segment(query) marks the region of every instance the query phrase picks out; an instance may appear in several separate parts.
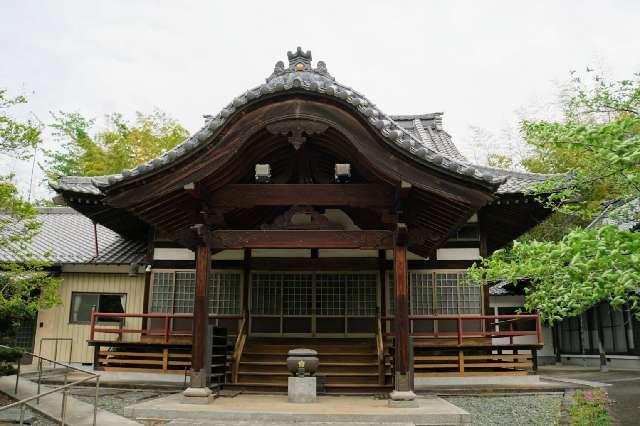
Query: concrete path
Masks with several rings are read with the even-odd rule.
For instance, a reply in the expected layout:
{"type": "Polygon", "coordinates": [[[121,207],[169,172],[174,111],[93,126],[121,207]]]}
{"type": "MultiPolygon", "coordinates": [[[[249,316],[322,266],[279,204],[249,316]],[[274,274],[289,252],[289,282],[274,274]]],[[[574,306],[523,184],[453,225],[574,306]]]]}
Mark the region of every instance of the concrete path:
{"type": "MultiPolygon", "coordinates": [[[[70,396],[67,396],[67,402],[66,423],[75,426],[89,426],[93,424],[93,405],[84,402],[70,396]]],[[[37,385],[31,381],[21,378],[20,381],[17,395],[14,394],[16,375],[0,377],[0,392],[4,393],[17,399],[23,399],[37,395],[37,385]]],[[[28,404],[33,409],[59,421],[61,414],[62,393],[55,393],[41,398],[39,404],[34,401],[28,404]]],[[[97,415],[97,426],[132,426],[141,424],[124,417],[114,414],[105,410],[99,409],[97,415]]]]}
{"type": "Polygon", "coordinates": [[[596,369],[591,368],[573,367],[566,370],[559,366],[545,367],[540,368],[540,374],[547,378],[560,380],[571,381],[577,383],[589,384],[595,387],[601,387],[609,394],[609,398],[614,401],[609,407],[610,414],[615,425],[639,425],[638,415],[640,412],[640,371],[636,370],[610,370],[609,372],[603,373],[596,369]]]}
{"type": "Polygon", "coordinates": [[[182,394],[174,394],[167,397],[151,400],[125,408],[125,414],[135,419],[152,419],[172,421],[171,425],[221,425],[226,424],[254,426],[261,425],[363,425],[391,425],[395,426],[416,425],[467,425],[471,423],[471,415],[464,410],[438,397],[418,397],[419,408],[389,408],[386,400],[360,396],[319,396],[316,403],[288,403],[286,395],[259,395],[241,394],[233,398],[221,397],[206,405],[182,403],[182,394]]]}

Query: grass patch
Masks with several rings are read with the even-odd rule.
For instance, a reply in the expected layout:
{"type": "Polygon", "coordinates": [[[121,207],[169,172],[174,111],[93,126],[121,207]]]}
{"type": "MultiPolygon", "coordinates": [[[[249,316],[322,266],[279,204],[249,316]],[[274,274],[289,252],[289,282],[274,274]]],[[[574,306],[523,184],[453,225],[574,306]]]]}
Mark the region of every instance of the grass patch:
{"type": "Polygon", "coordinates": [[[609,415],[607,407],[609,403],[607,393],[600,389],[583,391],[579,390],[575,392],[573,399],[573,405],[570,410],[571,420],[571,424],[577,426],[607,426],[611,425],[611,419],[609,415]]]}

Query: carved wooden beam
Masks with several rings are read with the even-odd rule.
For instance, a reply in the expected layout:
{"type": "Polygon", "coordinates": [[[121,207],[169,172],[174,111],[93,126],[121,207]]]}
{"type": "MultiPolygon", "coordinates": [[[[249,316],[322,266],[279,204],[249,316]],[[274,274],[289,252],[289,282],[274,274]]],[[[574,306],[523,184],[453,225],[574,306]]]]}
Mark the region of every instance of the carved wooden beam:
{"type": "Polygon", "coordinates": [[[257,206],[276,206],[299,205],[370,207],[392,207],[394,199],[394,189],[388,186],[375,184],[230,184],[214,192],[207,202],[211,208],[223,207],[232,208],[249,208],[257,206]]]}
{"type": "Polygon", "coordinates": [[[288,136],[288,140],[297,151],[306,140],[306,136],[314,134],[322,133],[327,130],[329,124],[308,120],[304,120],[297,119],[293,120],[286,120],[266,125],[266,127],[269,132],[273,134],[280,134],[288,136]]]}
{"type": "Polygon", "coordinates": [[[300,231],[282,230],[219,230],[211,231],[204,226],[194,227],[200,238],[214,250],[253,248],[314,248],[359,249],[391,249],[394,243],[393,232],[384,230],[346,231],[324,230],[304,230],[300,231]]]}

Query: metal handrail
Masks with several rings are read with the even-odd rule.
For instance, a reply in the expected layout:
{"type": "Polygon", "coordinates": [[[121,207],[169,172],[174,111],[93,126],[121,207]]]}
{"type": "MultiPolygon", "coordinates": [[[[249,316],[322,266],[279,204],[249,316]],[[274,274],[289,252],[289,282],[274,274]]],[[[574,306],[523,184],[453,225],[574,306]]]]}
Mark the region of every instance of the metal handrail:
{"type": "MultiPolygon", "coordinates": [[[[61,403],[60,424],[64,426],[65,422],[68,391],[72,387],[95,379],[96,389],[93,407],[93,426],[96,426],[99,392],[100,377],[99,375],[70,365],[56,360],[52,360],[29,352],[23,352],[25,354],[38,359],[38,371],[37,394],[4,406],[0,407],[0,412],[15,407],[20,407],[20,425],[23,425],[24,419],[25,405],[30,402],[35,400],[38,405],[40,401],[40,398],[58,392],[62,391],[63,394],[61,403]],[[42,376],[42,365],[43,361],[53,364],[54,369],[58,365],[65,367],[64,378],[64,385],[44,392],[40,392],[42,376]],[[67,383],[68,373],[70,370],[85,374],[89,376],[71,383],[67,383]]],[[[21,358],[18,362],[14,395],[17,399],[19,386],[21,358]]],[[[0,348],[11,349],[10,347],[0,344],[0,348]]]]}

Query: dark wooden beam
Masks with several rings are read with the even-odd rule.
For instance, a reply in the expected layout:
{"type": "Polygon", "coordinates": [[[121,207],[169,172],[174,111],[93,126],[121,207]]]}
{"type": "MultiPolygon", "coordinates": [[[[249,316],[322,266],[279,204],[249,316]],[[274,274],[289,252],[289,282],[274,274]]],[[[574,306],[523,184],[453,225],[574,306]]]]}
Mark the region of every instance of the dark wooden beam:
{"type": "Polygon", "coordinates": [[[205,232],[200,228],[199,234],[210,247],[215,250],[251,248],[322,248],[389,249],[393,248],[393,232],[384,230],[346,231],[337,230],[218,230],[205,232]]]}
{"type": "MultiPolygon", "coordinates": [[[[256,206],[278,206],[301,205],[334,206],[367,207],[391,207],[394,199],[394,190],[389,186],[374,184],[230,184],[214,192],[208,199],[209,204],[211,208],[248,208],[256,206]]],[[[198,192],[202,197],[203,190],[198,192]]]]}
{"type": "Polygon", "coordinates": [[[395,327],[395,351],[394,355],[395,365],[395,369],[394,386],[396,391],[407,391],[411,390],[409,371],[409,331],[408,308],[408,287],[407,250],[406,246],[399,245],[395,245],[393,253],[394,261],[394,285],[396,306],[395,319],[394,323],[395,327]]]}

